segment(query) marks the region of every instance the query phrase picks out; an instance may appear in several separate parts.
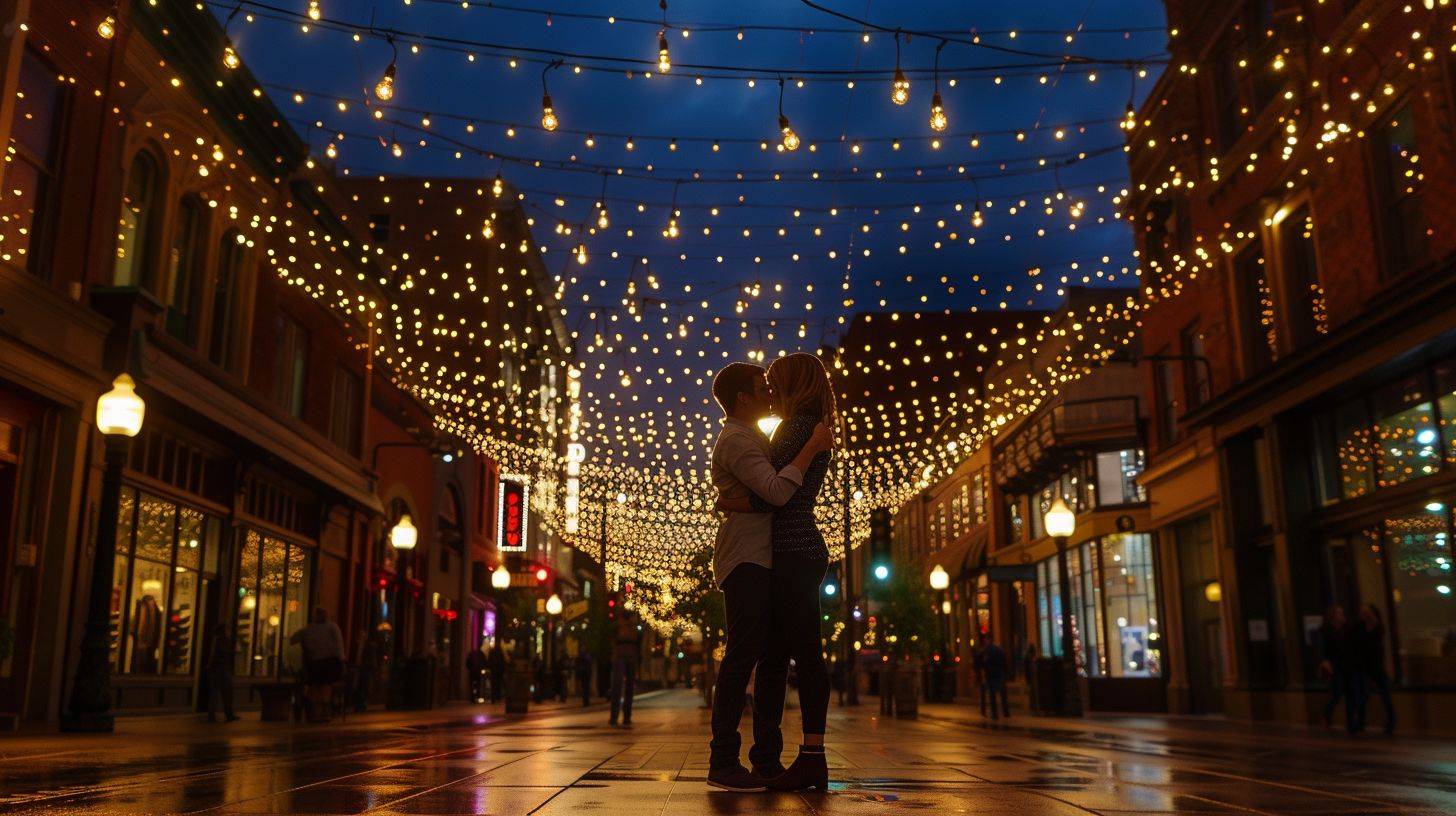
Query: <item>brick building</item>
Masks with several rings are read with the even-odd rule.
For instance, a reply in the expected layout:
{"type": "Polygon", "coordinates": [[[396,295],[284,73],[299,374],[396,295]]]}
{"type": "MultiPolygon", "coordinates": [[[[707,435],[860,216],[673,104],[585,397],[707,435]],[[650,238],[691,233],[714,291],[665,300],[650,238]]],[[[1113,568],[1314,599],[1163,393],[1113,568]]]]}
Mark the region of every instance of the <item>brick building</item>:
{"type": "MultiPolygon", "coordinates": [[[[185,4],[6,0],[0,16],[27,24],[7,27],[0,49],[0,136],[9,144],[0,209],[0,618],[13,636],[13,651],[0,665],[0,718],[50,724],[62,716],[76,667],[96,558],[112,559],[110,642],[113,704],[117,710],[196,710],[207,694],[199,668],[219,624],[236,632],[240,701],[251,699],[250,687],[296,673],[300,659],[288,640],[313,607],[324,607],[356,648],[371,633],[382,637],[387,658],[430,653],[439,667],[437,697],[464,694],[464,652],[495,633],[487,572],[501,562],[496,533],[501,467],[444,430],[428,385],[410,376],[441,352],[386,318],[392,310],[432,306],[424,287],[414,290],[399,251],[370,232],[370,217],[390,210],[360,207],[350,186],[317,161],[244,67],[223,69],[224,31],[210,12],[185,4]],[[143,430],[128,446],[115,543],[96,541],[104,446],[95,426],[95,400],[123,370],[134,375],[147,408],[143,430]],[[418,530],[418,546],[405,554],[389,546],[388,531],[406,514],[418,530]],[[107,14],[116,14],[113,37],[97,33],[107,14]]],[[[516,276],[534,292],[510,341],[467,361],[489,395],[507,370],[538,372],[513,381],[512,399],[534,400],[535,410],[505,417],[517,437],[552,452],[564,394],[538,377],[548,359],[564,379],[568,350],[537,258],[516,276]]],[[[493,280],[503,248],[481,244],[440,253],[436,269],[476,264],[493,280]]],[[[502,203],[502,243],[529,242],[528,226],[516,203],[502,203]]],[[[541,559],[556,559],[559,542],[541,527],[535,538],[541,559]]],[[[450,318],[492,321],[468,300],[450,318]]],[[[517,473],[526,484],[555,475],[517,473]]]]}
{"type": "Polygon", "coordinates": [[[1449,729],[1456,720],[1456,599],[1452,595],[1450,542],[1456,407],[1456,338],[1453,211],[1448,207],[1456,172],[1448,142],[1456,122],[1446,10],[1373,0],[1314,3],[1269,0],[1211,3],[1169,1],[1172,62],[1143,105],[1129,139],[1133,195],[1127,203],[1144,261],[1143,348],[1164,358],[1150,369],[1143,391],[1154,410],[1145,485],[1162,550],[1166,628],[1187,647],[1169,655],[1170,705],[1176,710],[1305,723],[1320,721],[1327,683],[1319,671],[1321,615],[1330,604],[1377,610],[1387,626],[1386,659],[1403,728],[1449,729]]]}

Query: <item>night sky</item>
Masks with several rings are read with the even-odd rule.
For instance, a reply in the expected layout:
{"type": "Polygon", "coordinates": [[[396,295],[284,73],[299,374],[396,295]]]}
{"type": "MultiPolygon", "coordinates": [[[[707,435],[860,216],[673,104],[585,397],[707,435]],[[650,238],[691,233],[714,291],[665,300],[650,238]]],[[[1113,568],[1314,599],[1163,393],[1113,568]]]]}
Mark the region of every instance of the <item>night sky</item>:
{"type": "MultiPolygon", "coordinates": [[[[831,8],[890,27],[941,31],[1007,48],[1147,62],[1147,77],[1135,83],[1125,66],[1025,68],[1044,59],[951,42],[941,53],[939,83],[950,124],[933,150],[928,122],[936,41],[919,35],[901,43],[901,63],[912,83],[908,105],[893,105],[888,74],[895,67],[895,37],[872,31],[866,44],[858,26],[791,1],[670,2],[666,14],[673,67],[666,77],[584,55],[655,60],[662,13],[655,2],[513,1],[534,13],[442,0],[321,1],[322,19],[459,40],[454,44],[397,36],[398,90],[384,121],[373,121],[363,102],[391,60],[391,46],[380,37],[299,26],[307,0],[245,6],[229,30],[243,58],[319,155],[335,140],[341,172],[506,178],[521,190],[549,271],[564,278],[568,325],[580,330],[588,397],[616,413],[709,412],[705,372],[759,349],[768,355],[835,344],[843,316],[861,311],[1052,306],[1063,274],[1131,285],[1132,240],[1124,222],[1112,220],[1112,198],[1127,182],[1120,116],[1154,84],[1166,44],[1160,0],[1025,0],[1018,2],[825,3],[831,8]],[[572,255],[583,225],[592,225],[605,171],[610,227],[584,238],[591,260],[581,267],[572,255]],[[541,132],[542,68],[555,57],[524,49],[574,52],[546,77],[560,129],[541,132]],[[804,143],[795,153],[778,152],[778,75],[785,79],[784,111],[804,143]],[[649,317],[631,330],[622,304],[631,277],[649,317]],[[625,335],[608,353],[584,351],[604,325],[625,335]],[[672,242],[661,237],[675,197],[682,235],[672,242]],[[742,284],[763,285],[741,316],[734,312],[742,284]],[[1073,200],[1087,203],[1075,231],[1067,230],[1073,200]],[[1041,199],[1061,189],[1068,195],[1045,216],[1041,199]],[[989,201],[980,230],[969,224],[978,201],[989,201]],[[810,71],[856,70],[886,73],[856,78],[810,71]],[[847,275],[854,304],[846,308],[841,285],[847,275]],[[621,15],[616,23],[567,15],[621,15]],[[765,31],[756,25],[792,26],[795,31],[765,31]],[[390,155],[390,141],[400,142],[404,157],[390,155]],[[559,222],[577,234],[556,235],[559,222]]],[[[225,20],[233,5],[214,5],[213,12],[225,20]]]]}

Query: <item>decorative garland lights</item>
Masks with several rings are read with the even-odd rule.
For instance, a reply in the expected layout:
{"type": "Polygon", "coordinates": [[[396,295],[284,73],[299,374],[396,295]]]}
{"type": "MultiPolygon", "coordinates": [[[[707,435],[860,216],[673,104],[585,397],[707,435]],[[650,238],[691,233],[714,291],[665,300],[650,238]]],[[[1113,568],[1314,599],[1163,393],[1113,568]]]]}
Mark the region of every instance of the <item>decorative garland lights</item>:
{"type": "MultiPolygon", "coordinates": [[[[186,10],[228,20],[216,77],[278,99],[317,156],[301,176],[319,191],[341,190],[340,210],[367,213],[405,200],[407,251],[349,236],[358,223],[330,232],[294,198],[278,202],[225,185],[201,193],[280,278],[341,314],[389,377],[437,411],[440,428],[531,480],[529,504],[553,529],[603,563],[615,585],[631,582],[634,602],[654,626],[676,626],[679,600],[702,589],[696,569],[716,527],[707,456],[720,425],[707,391],[714,371],[735,358],[767,362],[792,351],[819,351],[834,376],[844,414],[843,442],[825,486],[820,521],[834,557],[867,536],[871,509],[897,506],[951,471],[1002,427],[1054,399],[1063,387],[1127,348],[1147,307],[1182,296],[1240,246],[1248,227],[1185,237],[1154,257],[1138,258],[1127,229],[1148,229],[1148,202],[1188,195],[1278,162],[1292,190],[1319,168],[1343,160],[1414,74],[1439,70],[1455,33],[1446,1],[1361,5],[1371,17],[1342,24],[1339,42],[1315,43],[1303,17],[1248,36],[1247,50],[1270,56],[1238,66],[1241,78],[1277,77],[1279,144],[1229,159],[1187,128],[1151,126],[1176,112],[1198,67],[1173,62],[1160,82],[1136,84],[1168,59],[1115,48],[1145,48],[1152,29],[893,28],[804,2],[802,12],[829,26],[674,21],[662,1],[659,19],[473,2],[407,1],[389,13],[390,26],[353,20],[341,3],[244,1],[186,10]],[[598,121],[579,93],[650,94],[659,106],[668,92],[740,97],[756,120],[713,134],[711,122],[674,136],[644,116],[639,133],[598,121]],[[851,67],[743,56],[736,62],[698,57],[769,37],[837,40],[861,51],[851,67]],[[270,70],[266,49],[327,48],[350,80],[343,91],[308,73],[270,70]],[[523,80],[491,85],[489,103],[431,92],[432,59],[474,83],[474,68],[523,80]],[[1018,96],[1046,98],[1069,82],[1106,106],[1059,120],[1018,96]],[[610,27],[615,54],[582,53],[538,34],[567,27],[585,31],[610,27]],[[1051,319],[1069,286],[1137,289],[1051,319]],[[462,267],[431,254],[425,236],[449,236],[479,249],[462,267]],[[1160,182],[1128,188],[1126,161],[1165,164],[1160,182]],[[464,36],[492,24],[530,20],[531,38],[464,36]],[[854,128],[828,129],[819,99],[843,107],[854,128]],[[523,388],[516,364],[553,372],[540,388],[523,388]],[[758,84],[777,91],[777,107],[755,95],[758,84]],[[976,314],[1005,316],[995,326],[969,319],[976,314]],[[1001,104],[1027,120],[997,120],[1001,104]],[[1405,43],[1381,54],[1376,42],[1405,43]]],[[[142,120],[130,123],[202,177],[234,177],[247,160],[218,133],[185,134],[142,120]]],[[[114,8],[85,27],[108,40],[126,20],[114,8]]],[[[197,107],[179,76],[165,89],[168,105],[197,107]]],[[[0,234],[6,261],[25,242],[0,234]]],[[[1422,176],[1418,156],[1406,156],[1412,184],[1422,176]]]]}

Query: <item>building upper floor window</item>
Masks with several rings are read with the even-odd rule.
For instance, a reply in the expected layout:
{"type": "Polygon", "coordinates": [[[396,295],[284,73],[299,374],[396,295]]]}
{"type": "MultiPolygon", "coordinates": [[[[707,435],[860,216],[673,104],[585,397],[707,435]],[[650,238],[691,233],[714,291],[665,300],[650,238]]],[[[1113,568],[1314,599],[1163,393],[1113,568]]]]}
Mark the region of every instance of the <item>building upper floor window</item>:
{"type": "Polygon", "coordinates": [[[242,233],[230,229],[222,237],[212,285],[209,336],[207,346],[208,360],[225,369],[231,367],[233,343],[232,335],[236,319],[236,295],[244,267],[247,249],[242,233]]]}
{"type": "Polygon", "coordinates": [[[1210,372],[1207,358],[1204,333],[1199,325],[1195,322],[1184,327],[1180,334],[1180,352],[1183,359],[1183,371],[1185,396],[1189,410],[1199,407],[1208,401],[1211,396],[1210,372]]]}
{"type": "Polygon", "coordinates": [[[53,230],[58,198],[58,175],[61,158],[61,126],[67,99],[67,84],[57,81],[54,74],[33,51],[26,48],[21,59],[10,142],[10,160],[5,170],[5,185],[0,197],[0,259],[38,275],[46,274],[45,257],[53,230]]]}
{"type": "Polygon", "coordinates": [[[309,345],[308,332],[296,321],[287,315],[279,314],[275,322],[275,338],[276,346],[273,375],[273,395],[275,403],[294,417],[301,418],[303,414],[309,345]]]}
{"type": "Polygon", "coordinates": [[[199,300],[204,283],[203,276],[206,253],[205,243],[207,223],[206,210],[199,198],[194,195],[183,196],[178,208],[173,238],[168,258],[166,289],[166,329],[173,336],[189,344],[196,341],[199,300]]]}
{"type": "Polygon", "coordinates": [[[159,162],[149,151],[143,150],[136,155],[127,174],[126,186],[119,215],[113,283],[118,286],[133,286],[150,287],[152,283],[150,270],[155,250],[153,245],[160,213],[162,174],[159,162]]]}
{"type": "Polygon", "coordinates": [[[330,418],[328,432],[330,440],[341,449],[357,456],[360,452],[360,438],[362,407],[362,386],[360,377],[343,366],[336,366],[331,389],[330,418]]]}
{"type": "Polygon", "coordinates": [[[1297,342],[1304,344],[1329,331],[1324,289],[1318,266],[1314,237],[1314,222],[1309,209],[1305,204],[1279,221],[1277,226],[1282,257],[1283,277],[1291,303],[1290,313],[1297,342]]]}
{"type": "Polygon", "coordinates": [[[1234,274],[1238,301],[1239,319],[1246,349],[1245,353],[1250,375],[1259,372],[1271,365],[1278,355],[1278,333],[1272,294],[1269,284],[1262,244],[1255,240],[1235,257],[1234,274]]]}
{"type": "Polygon", "coordinates": [[[1427,228],[1421,205],[1422,194],[1425,187],[1425,176],[1420,160],[1415,123],[1411,106],[1407,104],[1395,110],[1371,130],[1371,142],[1376,182],[1376,211],[1382,219],[1382,236],[1388,274],[1398,274],[1408,269],[1422,258],[1426,249],[1427,228]]]}

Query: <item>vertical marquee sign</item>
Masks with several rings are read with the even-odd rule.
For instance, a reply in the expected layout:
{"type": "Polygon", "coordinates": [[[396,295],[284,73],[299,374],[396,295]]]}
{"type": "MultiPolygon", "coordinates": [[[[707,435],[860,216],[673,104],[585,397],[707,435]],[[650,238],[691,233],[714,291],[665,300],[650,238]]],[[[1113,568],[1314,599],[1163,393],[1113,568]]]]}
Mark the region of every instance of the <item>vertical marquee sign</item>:
{"type": "Polygon", "coordinates": [[[528,488],[524,477],[512,476],[502,476],[499,483],[497,537],[500,552],[526,552],[527,546],[528,488]]]}

